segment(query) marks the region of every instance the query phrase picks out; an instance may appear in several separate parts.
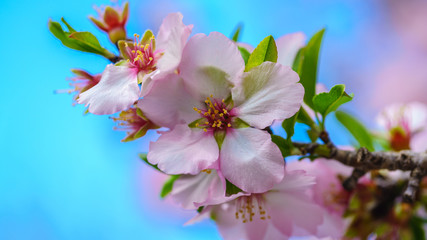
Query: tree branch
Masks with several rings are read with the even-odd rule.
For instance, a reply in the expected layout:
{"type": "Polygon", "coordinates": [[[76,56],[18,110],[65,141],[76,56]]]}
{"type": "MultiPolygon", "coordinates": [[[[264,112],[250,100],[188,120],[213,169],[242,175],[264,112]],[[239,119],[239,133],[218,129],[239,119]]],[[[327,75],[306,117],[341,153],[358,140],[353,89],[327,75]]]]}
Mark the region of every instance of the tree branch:
{"type": "Polygon", "coordinates": [[[366,173],[373,170],[387,169],[388,170],[396,170],[411,171],[411,176],[403,197],[404,201],[412,203],[414,200],[422,177],[427,176],[427,153],[417,153],[412,151],[406,150],[398,152],[371,152],[363,147],[357,150],[352,151],[339,149],[329,142],[322,139],[326,144],[310,143],[302,143],[294,142],[293,145],[301,151],[304,155],[306,154],[318,156],[339,161],[345,165],[355,167],[354,171],[350,177],[344,181],[343,186],[349,190],[353,189],[356,184],[358,179],[366,173]]]}

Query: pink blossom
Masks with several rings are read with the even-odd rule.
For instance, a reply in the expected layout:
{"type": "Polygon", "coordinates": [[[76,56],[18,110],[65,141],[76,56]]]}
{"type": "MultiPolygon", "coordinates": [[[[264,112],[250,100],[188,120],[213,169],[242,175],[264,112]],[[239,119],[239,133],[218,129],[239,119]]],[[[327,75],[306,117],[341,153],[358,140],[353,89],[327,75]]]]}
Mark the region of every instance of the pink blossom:
{"type": "Polygon", "coordinates": [[[145,135],[149,129],[155,129],[160,128],[146,118],[142,111],[138,108],[129,108],[129,109],[121,112],[118,117],[111,117],[114,121],[118,122],[118,127],[113,128],[116,130],[120,130],[127,131],[127,136],[121,141],[123,142],[132,141],[137,139],[145,135]]]}
{"type": "Polygon", "coordinates": [[[125,25],[128,19],[129,5],[127,1],[122,7],[116,6],[108,6],[99,8],[95,8],[97,11],[99,16],[98,19],[92,16],[89,17],[92,22],[100,29],[108,34],[110,39],[114,44],[120,40],[126,39],[126,34],[125,25]]]}
{"type": "Polygon", "coordinates": [[[74,106],[77,102],[78,97],[79,98],[80,94],[90,89],[99,83],[99,82],[101,78],[101,74],[92,75],[87,72],[83,70],[77,69],[73,69],[71,70],[76,76],[69,79],[71,81],[69,85],[73,88],[69,89],[63,90],[58,90],[55,92],[60,93],[76,93],[73,99],[74,100],[73,104],[74,106]]]}
{"type": "Polygon", "coordinates": [[[111,64],[107,66],[98,85],[81,95],[78,102],[89,106],[89,112],[96,114],[112,114],[119,111],[125,110],[137,101],[141,95],[141,90],[138,84],[142,82],[142,93],[145,93],[150,87],[152,80],[155,76],[175,71],[181,59],[181,54],[187,39],[191,33],[192,25],[187,26],[182,23],[183,16],[179,13],[172,13],[167,16],[160,27],[157,37],[152,36],[151,31],[147,31],[143,38],[140,40],[138,35],[135,35],[134,43],[120,42],[122,56],[128,61],[122,61],[114,65],[111,64]]]}
{"type": "Polygon", "coordinates": [[[348,221],[342,217],[348,204],[350,193],[343,188],[339,177],[344,178],[351,175],[352,170],[353,169],[333,160],[317,159],[312,162],[310,161],[295,161],[287,164],[287,170],[304,170],[308,174],[315,177],[316,184],[311,185],[309,190],[315,203],[322,207],[325,212],[324,215],[324,222],[318,227],[317,236],[320,237],[332,237],[337,239],[341,239],[347,229],[348,221]]]}
{"type": "Polygon", "coordinates": [[[423,151],[427,148],[427,144],[425,142],[427,135],[426,127],[427,123],[427,106],[418,102],[414,102],[406,104],[393,104],[386,107],[384,109],[377,117],[377,124],[387,131],[387,135],[391,148],[397,151],[405,149],[411,149],[417,151],[423,151]]]}
{"type": "Polygon", "coordinates": [[[272,141],[269,134],[261,129],[271,125],[274,120],[282,120],[292,116],[300,108],[304,90],[301,84],[297,83],[299,79],[297,74],[289,68],[272,62],[266,62],[244,73],[245,65],[236,45],[222,34],[214,32],[209,35],[197,34],[191,38],[184,49],[181,63],[179,67],[179,74],[170,74],[156,81],[146,96],[139,101],[138,105],[154,123],[160,126],[169,127],[171,131],[163,133],[157,141],[150,144],[148,159],[152,164],[157,164],[160,169],[169,174],[196,174],[205,169],[215,169],[230,182],[247,192],[264,192],[283,179],[284,160],[278,148],[272,141]]]}
{"type": "Polygon", "coordinates": [[[315,178],[304,173],[304,171],[291,171],[286,173],[282,181],[267,192],[238,197],[234,200],[219,205],[209,206],[203,209],[199,216],[189,222],[191,223],[197,221],[209,216],[215,221],[222,236],[227,240],[245,239],[252,240],[278,240],[286,239],[292,235],[299,229],[303,229],[309,234],[316,235],[318,226],[322,224],[324,211],[316,204],[312,201],[307,193],[309,189],[315,182],[315,178]]]}

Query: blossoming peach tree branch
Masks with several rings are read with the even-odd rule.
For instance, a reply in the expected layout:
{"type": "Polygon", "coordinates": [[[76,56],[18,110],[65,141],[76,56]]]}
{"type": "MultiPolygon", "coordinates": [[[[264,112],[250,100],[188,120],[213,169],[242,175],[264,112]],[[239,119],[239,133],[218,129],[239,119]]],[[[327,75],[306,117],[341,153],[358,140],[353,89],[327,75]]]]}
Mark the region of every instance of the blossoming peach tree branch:
{"type": "Polygon", "coordinates": [[[161,191],[161,197],[170,197],[183,208],[198,211],[189,224],[209,216],[215,222],[224,239],[286,239],[293,236],[329,237],[335,239],[349,238],[406,239],[425,239],[424,233],[427,175],[426,137],[427,107],[420,103],[396,104],[386,108],[377,118],[381,131],[370,131],[355,117],[338,110],[340,106],[352,100],[354,94],[348,94],[343,84],[334,85],[329,91],[316,81],[319,53],[325,29],[320,30],[307,41],[303,33],[292,33],[276,39],[271,36],[264,38],[255,48],[240,41],[242,25],[229,38],[219,32],[192,35],[193,25],[185,25],[181,13],[171,13],[165,17],[156,34],[147,29],[142,35],[134,34],[133,39],[127,36],[126,25],[130,6],[126,3],[121,5],[97,8],[99,16],[89,18],[117,46],[118,56],[102,46],[95,35],[86,31],[78,31],[62,18],[61,23],[50,20],[48,26],[53,35],[69,48],[99,55],[112,61],[102,73],[92,75],[84,70],[74,68],[68,93],[75,93],[74,104],[83,104],[88,108],[85,113],[110,116],[127,135],[122,141],[131,141],[143,137],[148,131],[163,128],[157,141],[150,143],[149,152],[139,155],[147,164],[170,177],[161,191]],[[325,123],[333,116],[352,134],[356,147],[348,146],[337,147],[330,138],[325,123]],[[297,142],[292,139],[295,132],[306,128],[308,142],[297,142]],[[287,136],[279,136],[275,130],[280,122],[287,136]]]}

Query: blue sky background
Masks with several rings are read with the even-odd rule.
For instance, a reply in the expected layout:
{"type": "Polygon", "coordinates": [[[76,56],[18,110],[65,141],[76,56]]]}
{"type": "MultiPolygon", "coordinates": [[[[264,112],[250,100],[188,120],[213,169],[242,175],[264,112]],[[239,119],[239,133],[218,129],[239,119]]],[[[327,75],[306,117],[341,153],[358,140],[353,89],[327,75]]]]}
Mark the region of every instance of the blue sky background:
{"type": "MultiPolygon", "coordinates": [[[[154,132],[144,139],[129,143],[120,143],[125,133],[112,130],[114,123],[105,116],[83,115],[84,110],[82,106],[71,107],[72,96],[67,94],[54,94],[54,90],[68,88],[66,78],[72,76],[69,68],[81,68],[93,73],[100,73],[108,62],[101,57],[64,48],[48,31],[47,24],[49,18],[59,21],[62,16],[76,29],[93,31],[104,46],[114,49],[105,36],[93,26],[87,18],[88,14],[97,14],[91,6],[110,3],[106,1],[1,0],[0,13],[1,32],[0,45],[3,56],[1,61],[0,128],[0,239],[199,239],[220,239],[213,223],[209,221],[186,227],[181,226],[195,213],[180,210],[168,201],[161,201],[158,196],[162,178],[139,160],[136,153],[148,151],[148,142],[156,138],[154,132]]],[[[224,0],[202,1],[183,1],[159,0],[155,1],[130,1],[129,34],[142,33],[148,28],[157,31],[163,17],[171,12],[182,11],[185,24],[195,24],[193,33],[217,31],[229,36],[238,22],[245,24],[242,41],[255,45],[266,36],[271,34],[276,37],[296,31],[302,31],[310,36],[323,27],[328,27],[322,51],[319,80],[329,87],[336,83],[346,83],[350,92],[356,93],[355,103],[349,104],[346,109],[359,115],[363,115],[360,105],[370,93],[367,80],[357,83],[353,81],[359,73],[372,71],[379,58],[386,57],[388,47],[393,45],[393,36],[389,31],[380,6],[372,1],[290,1],[228,1],[224,0]],[[388,39],[381,44],[379,51],[372,33],[376,36],[385,33],[388,39]]],[[[335,133],[331,135],[337,144],[348,144],[349,140],[332,119],[329,125],[335,133]]],[[[305,139],[302,131],[295,138],[305,139]]],[[[370,110],[364,120],[369,122],[370,110]]]]}

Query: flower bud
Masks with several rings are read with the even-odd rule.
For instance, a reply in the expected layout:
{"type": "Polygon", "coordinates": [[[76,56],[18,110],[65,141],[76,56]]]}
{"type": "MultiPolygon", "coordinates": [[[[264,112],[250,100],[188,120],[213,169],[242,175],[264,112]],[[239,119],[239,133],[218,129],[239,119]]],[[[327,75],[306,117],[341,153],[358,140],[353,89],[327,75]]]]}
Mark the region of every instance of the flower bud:
{"type": "Polygon", "coordinates": [[[89,17],[92,22],[100,29],[108,34],[110,39],[114,43],[116,43],[120,40],[126,40],[126,34],[125,25],[127,21],[128,17],[128,2],[126,2],[121,9],[119,6],[108,6],[102,9],[97,9],[99,17],[98,19],[92,16],[89,17]]]}

